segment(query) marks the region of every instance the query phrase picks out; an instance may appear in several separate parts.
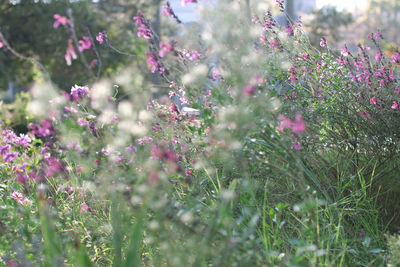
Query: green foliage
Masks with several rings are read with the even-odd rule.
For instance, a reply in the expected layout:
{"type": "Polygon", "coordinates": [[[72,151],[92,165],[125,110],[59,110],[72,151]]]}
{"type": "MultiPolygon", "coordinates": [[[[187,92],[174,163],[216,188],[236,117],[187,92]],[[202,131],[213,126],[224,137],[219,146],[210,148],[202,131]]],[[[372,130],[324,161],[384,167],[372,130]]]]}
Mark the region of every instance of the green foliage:
{"type": "Polygon", "coordinates": [[[320,9],[312,10],[312,19],[304,25],[309,32],[308,36],[311,44],[315,47],[319,47],[321,37],[325,37],[330,45],[333,46],[344,38],[341,34],[340,28],[345,27],[349,25],[353,22],[353,18],[351,13],[337,11],[336,7],[330,6],[325,6],[320,9]]]}
{"type": "MultiPolygon", "coordinates": [[[[108,77],[120,70],[124,66],[140,61],[137,57],[124,55],[109,49],[106,44],[101,45],[94,39],[99,32],[107,32],[111,45],[118,44],[117,49],[134,55],[142,53],[143,43],[134,38],[131,18],[137,11],[137,4],[120,3],[117,7],[115,1],[108,3],[102,0],[98,3],[91,3],[91,1],[75,1],[71,3],[64,1],[39,2],[31,0],[25,0],[14,5],[7,1],[3,1],[0,5],[0,19],[1,31],[11,47],[18,53],[25,57],[35,58],[43,65],[51,79],[60,88],[65,90],[76,84],[90,83],[102,77],[108,77]],[[73,61],[71,66],[67,66],[64,58],[71,33],[62,26],[56,29],[53,28],[54,14],[59,14],[68,18],[68,8],[72,11],[77,39],[82,39],[83,35],[92,37],[100,58],[97,58],[94,50],[84,51],[82,54],[78,53],[77,44],[75,44],[75,50],[78,55],[78,59],[73,61]],[[102,64],[89,68],[90,63],[95,59],[102,64]]],[[[29,60],[18,57],[3,47],[0,51],[0,89],[6,90],[10,81],[20,88],[29,87],[32,82],[43,79],[41,70],[29,60]]]]}

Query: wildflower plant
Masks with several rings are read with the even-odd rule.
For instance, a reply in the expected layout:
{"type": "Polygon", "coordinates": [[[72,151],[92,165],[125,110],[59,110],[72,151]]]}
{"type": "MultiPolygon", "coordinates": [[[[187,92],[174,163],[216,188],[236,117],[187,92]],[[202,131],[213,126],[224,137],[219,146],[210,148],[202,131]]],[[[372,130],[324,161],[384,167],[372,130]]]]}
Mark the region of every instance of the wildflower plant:
{"type": "MultiPolygon", "coordinates": [[[[265,265],[314,266],[382,264],[386,263],[384,233],[387,229],[380,216],[391,209],[389,198],[394,191],[376,194],[376,189],[386,185],[382,179],[393,179],[397,158],[398,56],[388,60],[381,54],[375,60],[366,47],[360,45],[358,53],[344,48],[341,52],[332,50],[322,36],[319,50],[310,45],[299,21],[279,26],[269,10],[250,18],[243,10],[243,2],[220,0],[214,9],[199,8],[203,17],[203,31],[197,34],[199,42],[186,42],[187,37],[172,41],[157,36],[145,14],[139,11],[132,21],[138,36],[149,46],[142,56],[147,58],[146,74],[124,72],[112,79],[73,86],[69,91],[58,94],[51,100],[50,111],[29,125],[29,132],[19,135],[8,129],[3,129],[0,144],[0,156],[3,163],[0,173],[1,214],[0,237],[2,264],[54,264],[116,266],[230,266],[265,265]],[[149,72],[160,80],[158,85],[168,88],[164,98],[151,99],[149,72]],[[125,96],[118,93],[119,84],[124,87],[125,96]]],[[[181,23],[168,1],[163,9],[167,19],[181,23]]],[[[84,37],[78,44],[81,53],[95,44],[84,37]]],[[[53,28],[70,25],[67,19],[57,14],[53,28]]],[[[378,52],[381,35],[375,34],[370,39],[378,52]]],[[[109,41],[106,33],[100,32],[95,39],[100,43],[109,41]]],[[[284,12],[283,1],[276,1],[277,7],[284,12]]],[[[183,6],[190,3],[200,5],[197,1],[182,1],[183,6]]],[[[385,223],[398,218],[387,215],[385,223]]]]}

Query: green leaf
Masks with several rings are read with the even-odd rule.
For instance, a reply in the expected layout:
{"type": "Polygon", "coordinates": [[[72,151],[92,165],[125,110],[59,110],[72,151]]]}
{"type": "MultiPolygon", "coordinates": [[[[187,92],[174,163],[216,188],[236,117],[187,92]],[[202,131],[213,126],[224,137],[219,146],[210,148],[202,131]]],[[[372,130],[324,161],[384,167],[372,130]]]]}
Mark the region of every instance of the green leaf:
{"type": "Polygon", "coordinates": [[[124,265],[126,267],[132,267],[141,266],[140,261],[140,245],[142,240],[143,232],[143,221],[145,212],[143,211],[141,212],[140,212],[136,219],[136,221],[134,225],[132,230],[132,234],[130,238],[130,244],[128,248],[127,255],[124,265]]]}

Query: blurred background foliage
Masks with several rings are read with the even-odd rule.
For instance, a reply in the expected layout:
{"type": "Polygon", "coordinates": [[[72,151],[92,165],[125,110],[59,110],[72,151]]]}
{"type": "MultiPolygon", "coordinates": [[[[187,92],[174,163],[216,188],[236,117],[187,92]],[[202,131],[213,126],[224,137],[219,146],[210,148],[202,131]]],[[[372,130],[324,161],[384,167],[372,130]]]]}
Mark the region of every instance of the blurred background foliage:
{"type": "MultiPolygon", "coordinates": [[[[133,1],[119,0],[79,1],[21,0],[19,1],[0,1],[0,30],[12,49],[24,56],[34,58],[40,62],[47,71],[52,81],[61,89],[68,90],[73,84],[85,84],[93,82],[98,78],[107,77],[118,72],[122,68],[131,64],[143,63],[145,58],[134,55],[142,55],[146,44],[135,37],[133,17],[139,9],[150,12],[158,5],[160,1],[133,1]],[[109,48],[107,44],[100,45],[96,40],[95,42],[101,61],[100,77],[96,77],[99,65],[92,66],[91,70],[85,66],[76,48],[78,59],[72,61],[72,66],[67,66],[64,57],[70,35],[66,27],[53,28],[54,14],[59,14],[68,18],[67,10],[71,8],[77,39],[91,35],[94,40],[98,32],[107,32],[110,43],[116,49],[125,53],[119,53],[109,48]]],[[[41,75],[40,71],[31,61],[18,58],[4,47],[0,51],[0,90],[6,90],[11,82],[19,89],[28,87],[35,80],[40,79],[41,75]]],[[[94,49],[82,52],[88,64],[97,59],[94,49]]]]}

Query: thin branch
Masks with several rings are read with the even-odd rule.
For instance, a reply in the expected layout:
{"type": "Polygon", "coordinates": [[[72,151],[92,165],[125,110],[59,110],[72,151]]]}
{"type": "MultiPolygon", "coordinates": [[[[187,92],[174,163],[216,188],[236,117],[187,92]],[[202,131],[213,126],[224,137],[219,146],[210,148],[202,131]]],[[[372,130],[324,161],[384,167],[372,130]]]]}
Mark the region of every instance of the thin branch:
{"type": "Polygon", "coordinates": [[[42,64],[36,59],[32,57],[25,56],[21,54],[13,49],[5,38],[1,31],[0,32],[0,40],[8,50],[9,51],[15,56],[20,59],[29,61],[33,64],[37,66],[43,74],[44,78],[47,82],[51,82],[50,76],[48,72],[42,64]]]}

